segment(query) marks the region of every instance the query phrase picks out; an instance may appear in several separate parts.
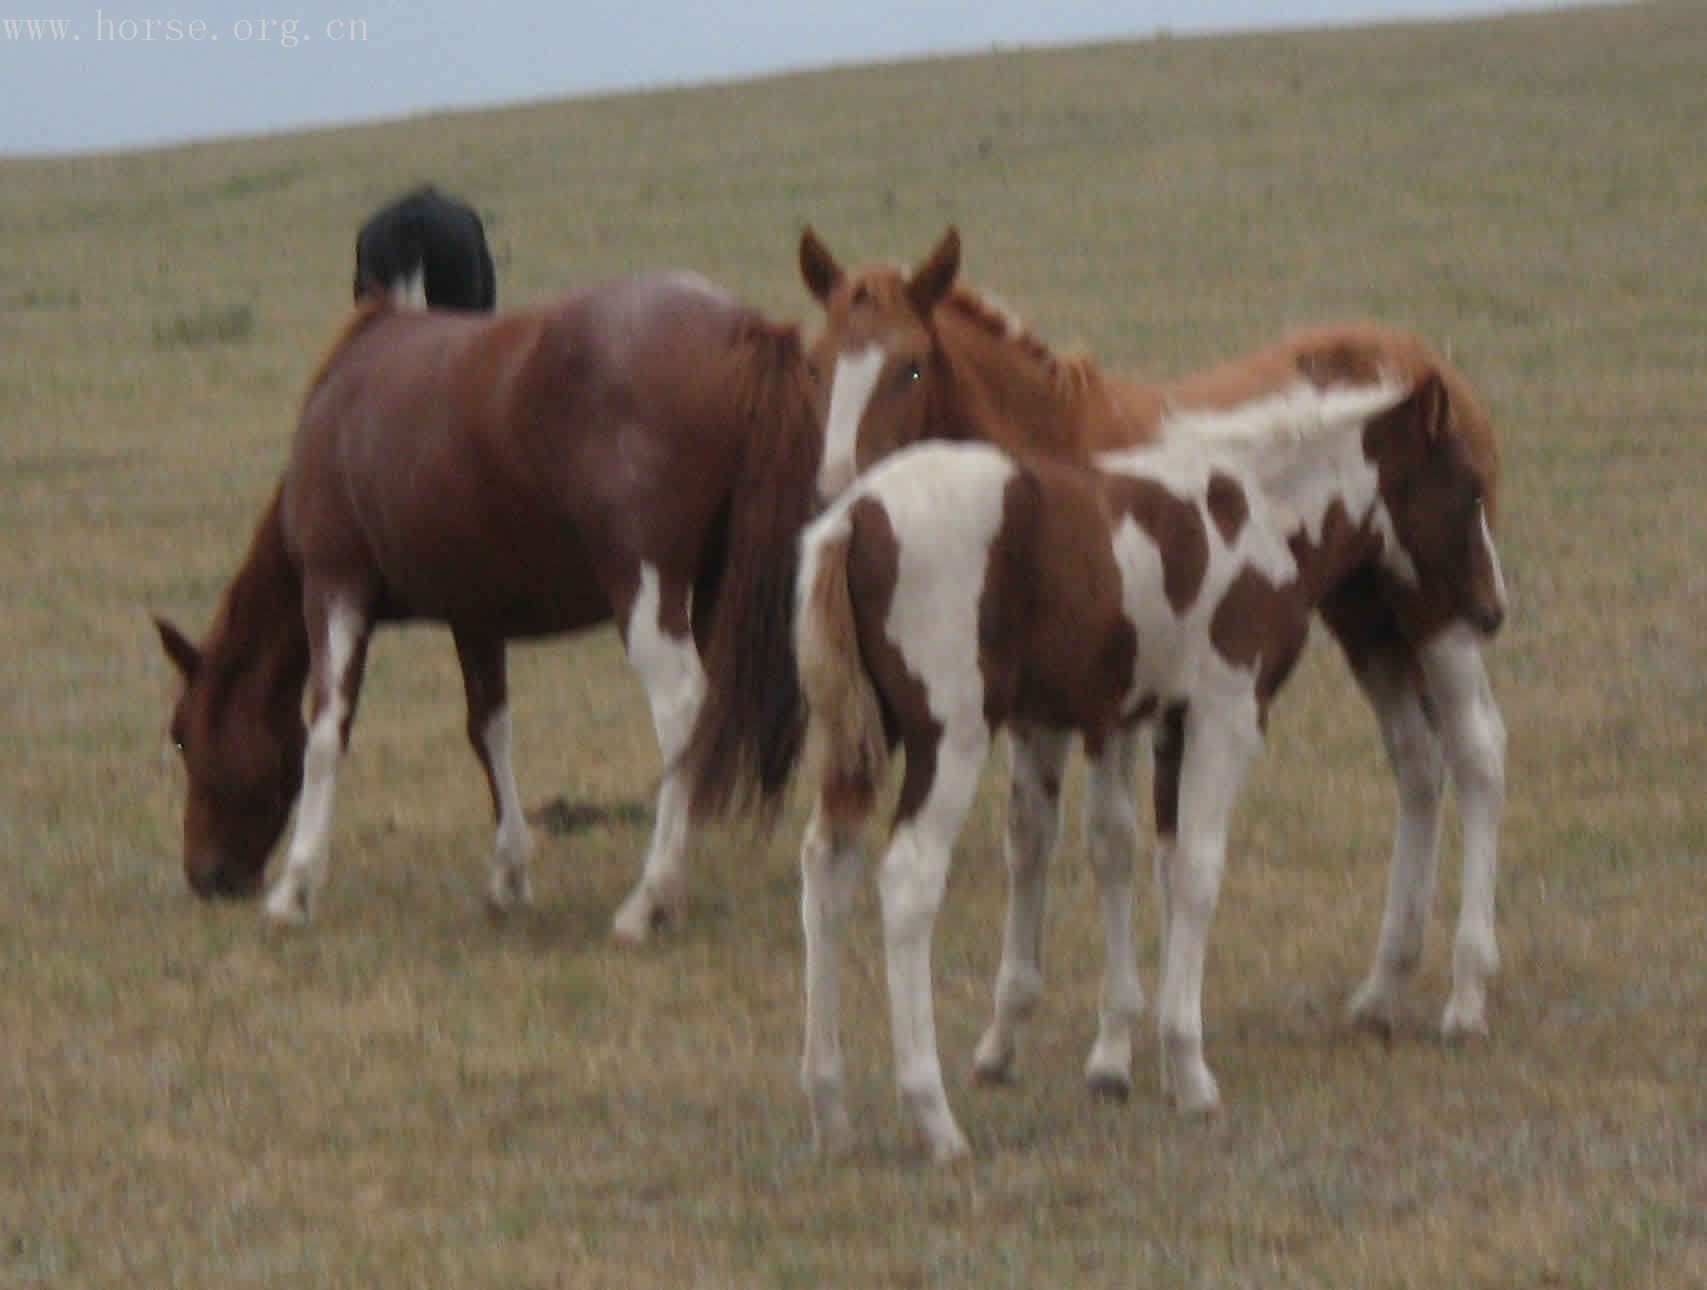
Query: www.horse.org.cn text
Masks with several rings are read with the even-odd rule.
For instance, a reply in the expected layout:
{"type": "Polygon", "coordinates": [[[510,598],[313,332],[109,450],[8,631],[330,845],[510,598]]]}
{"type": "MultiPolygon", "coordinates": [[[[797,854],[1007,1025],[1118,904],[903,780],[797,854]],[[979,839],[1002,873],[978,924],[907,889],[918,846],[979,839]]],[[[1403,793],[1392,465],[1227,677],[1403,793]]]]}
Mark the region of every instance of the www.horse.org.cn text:
{"type": "Polygon", "coordinates": [[[211,21],[204,18],[118,16],[97,8],[91,20],[84,22],[69,18],[0,17],[0,35],[7,44],[60,44],[81,43],[138,45],[211,44],[225,40],[243,44],[270,44],[292,49],[314,40],[343,44],[364,43],[368,40],[368,21],[364,18],[331,18],[322,23],[307,23],[300,18],[261,16],[211,21]]]}

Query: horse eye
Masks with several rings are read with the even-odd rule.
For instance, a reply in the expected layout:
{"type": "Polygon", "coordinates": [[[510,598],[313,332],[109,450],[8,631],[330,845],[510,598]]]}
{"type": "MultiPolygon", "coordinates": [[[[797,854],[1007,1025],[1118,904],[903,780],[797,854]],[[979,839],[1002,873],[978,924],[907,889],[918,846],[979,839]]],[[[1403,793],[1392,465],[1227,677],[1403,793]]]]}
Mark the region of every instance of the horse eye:
{"type": "Polygon", "coordinates": [[[921,377],[921,370],[919,364],[915,361],[908,364],[904,372],[905,379],[909,382],[917,382],[921,377]]]}

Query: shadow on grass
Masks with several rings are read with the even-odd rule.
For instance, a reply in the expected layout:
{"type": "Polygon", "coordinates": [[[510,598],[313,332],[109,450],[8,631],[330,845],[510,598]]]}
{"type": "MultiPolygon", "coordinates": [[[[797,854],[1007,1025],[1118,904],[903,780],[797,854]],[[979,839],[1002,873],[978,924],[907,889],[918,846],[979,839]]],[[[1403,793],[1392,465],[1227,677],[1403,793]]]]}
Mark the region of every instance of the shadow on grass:
{"type": "Polygon", "coordinates": [[[630,800],[610,802],[573,802],[559,795],[524,812],[529,823],[554,836],[565,836],[596,826],[649,825],[652,817],[651,807],[645,802],[630,800]]]}

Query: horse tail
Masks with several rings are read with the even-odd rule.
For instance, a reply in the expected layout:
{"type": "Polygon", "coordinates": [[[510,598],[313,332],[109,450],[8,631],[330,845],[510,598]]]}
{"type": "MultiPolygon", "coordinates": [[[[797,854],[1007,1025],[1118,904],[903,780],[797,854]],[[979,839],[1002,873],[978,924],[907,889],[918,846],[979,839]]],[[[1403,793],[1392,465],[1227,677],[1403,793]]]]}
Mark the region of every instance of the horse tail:
{"type": "Polygon", "coordinates": [[[736,466],[726,537],[702,654],[708,681],[706,696],[680,761],[689,784],[692,813],[700,818],[756,801],[767,811],[775,808],[790,779],[803,740],[804,720],[792,643],[792,627],[799,538],[814,510],[820,435],[798,332],[748,315],[736,328],[736,410],[747,428],[743,458],[736,466]]]}
{"type": "Polygon", "coordinates": [[[809,759],[820,768],[822,802],[832,817],[859,819],[870,811],[882,773],[888,749],[880,702],[863,661],[848,580],[848,564],[853,535],[846,509],[826,525],[814,529],[804,542],[795,630],[795,644],[801,687],[808,715],[809,759]]]}

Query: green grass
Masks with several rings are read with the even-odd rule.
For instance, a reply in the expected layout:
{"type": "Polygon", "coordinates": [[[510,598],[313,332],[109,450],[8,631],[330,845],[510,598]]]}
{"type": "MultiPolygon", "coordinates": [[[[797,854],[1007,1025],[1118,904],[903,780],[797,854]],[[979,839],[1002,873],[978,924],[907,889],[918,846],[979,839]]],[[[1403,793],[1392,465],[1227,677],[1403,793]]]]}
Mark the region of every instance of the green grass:
{"type": "MultiPolygon", "coordinates": [[[[99,158],[0,162],[0,516],[0,1286],[869,1286],[1680,1287],[1707,1282],[1707,806],[1707,593],[1700,500],[1707,475],[1707,269],[1698,234],[1707,199],[1707,10],[1676,2],[1458,24],[1022,51],[99,158]],[[1241,806],[1205,989],[1209,1047],[1229,1108],[1215,1126],[1181,1124],[1162,1106],[1147,1045],[1130,1105],[1091,1103],[1077,1075],[1093,1031],[1099,936],[1074,816],[1054,886],[1047,995],[1012,1090],[951,1089],[978,1161],[946,1174],[925,1165],[893,1095],[872,893],[860,896],[845,1005],[858,1150],[847,1162],[814,1160],[795,1078],[801,1012],[795,803],[769,839],[731,828],[697,847],[688,926],[641,953],[618,952],[604,929],[645,848],[646,822],[621,809],[572,839],[540,838],[537,910],[499,926],[481,911],[490,822],[482,778],[466,748],[451,645],[433,628],[381,635],[339,796],[331,885],[312,930],[281,936],[252,907],[207,907],[189,897],[176,861],[182,781],[163,732],[171,685],[147,612],[203,628],[283,461],[300,387],[346,304],[354,229],[379,200],[429,177],[485,210],[509,304],[636,267],[695,267],[780,316],[809,317],[792,252],[808,219],[845,259],[918,257],[953,218],[966,236],[966,272],[1057,342],[1084,341],[1114,367],[1167,375],[1253,345],[1296,322],[1365,314],[1412,326],[1450,349],[1494,408],[1508,467],[1502,543],[1515,612],[1489,658],[1512,737],[1492,1040],[1457,1051],[1436,1043],[1458,866],[1450,843],[1425,964],[1391,1044],[1343,1032],[1338,1016],[1374,945],[1392,802],[1372,724],[1328,647],[1318,645],[1278,708],[1268,751],[1241,806]],[[244,303],[241,344],[208,325],[244,303]]],[[[514,651],[517,765],[527,800],[643,801],[658,770],[643,699],[610,633],[514,651]]],[[[963,1073],[988,1007],[1002,900],[996,772],[965,835],[935,949],[944,1062],[963,1073]]],[[[1142,894],[1143,973],[1154,981],[1154,905],[1142,894]]]]}

